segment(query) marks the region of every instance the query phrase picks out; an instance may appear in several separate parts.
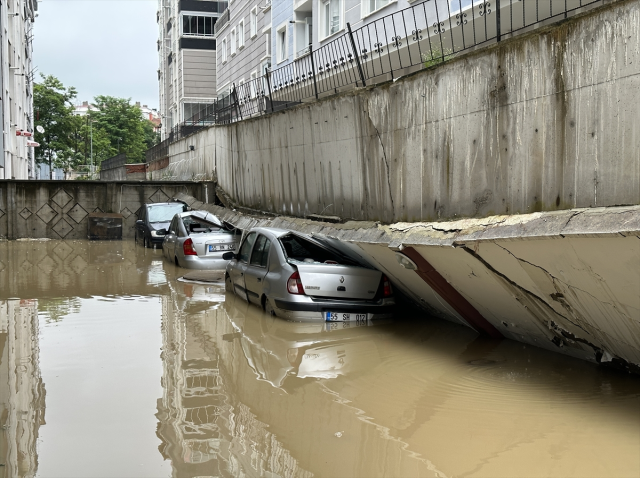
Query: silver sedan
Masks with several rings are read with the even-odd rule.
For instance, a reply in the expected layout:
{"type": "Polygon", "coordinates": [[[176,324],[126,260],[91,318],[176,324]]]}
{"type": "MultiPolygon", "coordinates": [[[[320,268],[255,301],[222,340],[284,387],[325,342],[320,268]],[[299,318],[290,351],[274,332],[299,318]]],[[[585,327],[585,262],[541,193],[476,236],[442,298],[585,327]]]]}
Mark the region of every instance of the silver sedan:
{"type": "Polygon", "coordinates": [[[230,259],[226,269],[225,282],[227,290],[234,292],[246,300],[260,306],[266,311],[283,318],[294,320],[352,321],[357,322],[391,317],[395,303],[392,288],[388,278],[379,271],[364,264],[335,247],[327,240],[286,230],[270,228],[253,228],[247,233],[237,254],[228,252],[224,257],[230,259]]]}
{"type": "Polygon", "coordinates": [[[225,270],[228,260],[223,259],[224,252],[235,251],[240,237],[239,232],[220,221],[218,217],[205,211],[190,211],[175,215],[168,228],[162,244],[163,255],[178,266],[191,269],[216,269],[225,270]]]}

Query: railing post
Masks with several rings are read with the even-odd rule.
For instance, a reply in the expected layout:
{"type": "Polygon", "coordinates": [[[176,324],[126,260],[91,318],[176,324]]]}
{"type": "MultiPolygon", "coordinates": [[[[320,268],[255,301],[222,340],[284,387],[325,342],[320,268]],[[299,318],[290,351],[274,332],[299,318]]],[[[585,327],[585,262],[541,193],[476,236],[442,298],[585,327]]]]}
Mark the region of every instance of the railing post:
{"type": "Polygon", "coordinates": [[[310,56],[312,69],[312,73],[314,86],[315,96],[316,100],[318,100],[318,92],[316,80],[316,74],[315,65],[312,46],[311,45],[309,46],[310,50],[310,56]]]}
{"type": "Polygon", "coordinates": [[[364,76],[363,70],[360,61],[355,42],[353,36],[351,27],[349,22],[347,22],[347,27],[348,33],[352,47],[353,52],[361,80],[363,87],[366,86],[366,82],[364,76]]]}
{"type": "Polygon", "coordinates": [[[235,100],[234,99],[235,102],[238,115],[239,116],[241,121],[242,121],[242,116],[241,109],[239,103],[236,87],[234,82],[233,87],[233,93],[235,100]]]}
{"type": "Polygon", "coordinates": [[[265,73],[265,77],[267,84],[267,88],[269,96],[269,99],[271,107],[271,111],[272,113],[274,112],[272,94],[269,77],[270,69],[269,71],[268,67],[265,73]]]}
{"type": "Polygon", "coordinates": [[[497,41],[500,42],[501,40],[501,15],[500,0],[496,0],[496,15],[497,15],[496,19],[497,37],[497,41]]]}

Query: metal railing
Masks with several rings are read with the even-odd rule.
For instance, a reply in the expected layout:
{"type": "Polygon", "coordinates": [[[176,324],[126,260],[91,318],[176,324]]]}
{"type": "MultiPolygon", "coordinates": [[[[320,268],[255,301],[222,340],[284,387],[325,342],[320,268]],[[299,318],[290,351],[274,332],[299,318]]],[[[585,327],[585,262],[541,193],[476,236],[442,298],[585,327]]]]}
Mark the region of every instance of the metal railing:
{"type": "Polygon", "coordinates": [[[467,50],[503,39],[525,29],[564,18],[585,7],[604,4],[604,0],[495,0],[491,2],[476,0],[427,0],[378,19],[355,30],[347,23],[346,32],[315,50],[309,49],[309,53],[283,66],[240,85],[233,84],[230,93],[173,129],[166,140],[170,143],[213,124],[224,124],[287,108],[356,86],[361,86],[389,79],[432,66],[467,50]]]}

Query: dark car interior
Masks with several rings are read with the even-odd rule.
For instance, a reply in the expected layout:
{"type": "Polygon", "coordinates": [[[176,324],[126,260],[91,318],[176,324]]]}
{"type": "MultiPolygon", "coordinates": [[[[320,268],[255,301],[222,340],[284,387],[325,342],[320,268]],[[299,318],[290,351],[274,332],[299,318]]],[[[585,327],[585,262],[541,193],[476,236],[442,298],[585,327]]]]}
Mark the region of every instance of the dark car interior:
{"type": "Polygon", "coordinates": [[[280,238],[280,241],[288,258],[301,262],[317,262],[331,264],[358,265],[356,262],[340,253],[333,251],[320,245],[293,234],[289,234],[280,238]]]}

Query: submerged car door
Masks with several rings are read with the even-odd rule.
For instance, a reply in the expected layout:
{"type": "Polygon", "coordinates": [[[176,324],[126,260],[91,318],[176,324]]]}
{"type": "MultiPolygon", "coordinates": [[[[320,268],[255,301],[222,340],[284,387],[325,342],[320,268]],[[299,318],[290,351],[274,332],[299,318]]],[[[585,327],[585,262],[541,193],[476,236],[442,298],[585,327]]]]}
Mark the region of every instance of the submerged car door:
{"type": "Polygon", "coordinates": [[[269,251],[271,247],[271,241],[260,233],[255,242],[248,266],[245,271],[245,287],[248,300],[257,304],[260,304],[263,288],[263,282],[268,270],[268,263],[269,251]]]}
{"type": "Polygon", "coordinates": [[[171,223],[164,239],[163,248],[166,256],[171,260],[173,260],[175,256],[175,249],[177,238],[178,228],[178,224],[179,218],[175,216],[171,223]]]}
{"type": "Polygon", "coordinates": [[[255,242],[257,233],[255,232],[250,232],[245,238],[240,248],[235,264],[230,268],[229,275],[234,287],[235,292],[240,296],[248,300],[246,293],[244,276],[249,260],[253,246],[255,242]]]}

